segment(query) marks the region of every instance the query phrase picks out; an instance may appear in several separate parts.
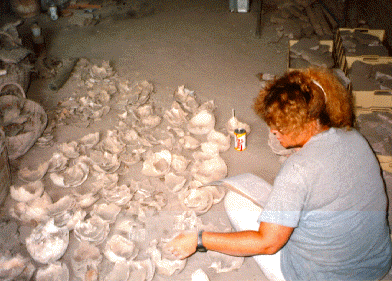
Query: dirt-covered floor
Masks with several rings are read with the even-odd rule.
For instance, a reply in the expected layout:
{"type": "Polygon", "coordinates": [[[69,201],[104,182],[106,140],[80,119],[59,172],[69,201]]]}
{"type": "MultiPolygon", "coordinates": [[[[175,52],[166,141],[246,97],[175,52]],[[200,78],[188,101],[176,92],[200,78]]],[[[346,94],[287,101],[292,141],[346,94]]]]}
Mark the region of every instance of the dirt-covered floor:
{"type": "MultiPolygon", "coordinates": [[[[247,172],[256,174],[272,183],[281,165],[278,156],[273,153],[268,145],[268,128],[252,110],[253,101],[261,87],[257,73],[282,74],[287,70],[288,45],[287,38],[277,39],[276,27],[265,20],[260,38],[255,37],[257,14],[256,7],[257,1],[253,2],[250,13],[230,13],[227,0],[205,1],[177,1],[149,1],[147,7],[141,1],[134,5],[119,5],[114,2],[100,1],[102,8],[91,12],[95,15],[91,24],[69,17],[61,17],[56,21],[51,21],[47,14],[40,14],[38,20],[43,29],[47,44],[48,57],[63,59],[85,58],[93,65],[102,66],[102,61],[108,61],[116,76],[133,84],[147,79],[155,88],[149,99],[163,112],[171,108],[175,91],[182,85],[194,92],[200,103],[213,100],[216,108],[213,112],[216,119],[215,130],[223,131],[234,110],[237,118],[250,126],[251,131],[247,138],[247,150],[239,152],[235,150],[232,139],[230,149],[219,154],[227,165],[227,177],[247,172]]],[[[87,134],[99,132],[102,137],[119,126],[118,96],[113,94],[109,113],[89,124],[74,122],[59,122],[52,131],[55,143],[49,147],[34,146],[24,156],[10,162],[15,184],[18,169],[26,166],[32,168],[50,159],[59,148],[59,144],[79,140],[87,134]]],[[[193,272],[200,267],[213,280],[267,280],[251,257],[246,259],[239,269],[224,273],[218,273],[211,267],[211,261],[202,253],[198,253],[188,259],[186,266],[181,272],[170,277],[156,274],[153,280],[190,280],[193,272]]],[[[49,79],[34,79],[26,95],[30,99],[41,104],[48,113],[56,111],[60,102],[72,97],[77,98],[87,93],[86,89],[80,87],[78,79],[73,75],[58,92],[48,89],[49,79]]],[[[140,257],[148,256],[143,251],[148,243],[154,239],[168,238],[173,231],[173,218],[179,211],[176,195],[170,194],[166,198],[167,205],[146,220],[146,237],[140,243],[140,257]]],[[[230,226],[221,201],[200,217],[204,224],[212,223],[221,230],[230,226]]],[[[126,184],[146,178],[141,174],[142,163],[118,176],[126,184]]],[[[47,191],[55,202],[69,193],[70,189],[54,186],[46,177],[47,191]]],[[[61,260],[67,263],[71,274],[70,280],[77,280],[73,274],[70,260],[78,241],[71,231],[69,248],[61,260]]],[[[104,259],[101,278],[105,277],[114,265],[104,259]]],[[[264,2],[266,10],[273,9],[273,0],[264,2]]],[[[162,182],[152,181],[152,186],[163,189],[162,182]]],[[[12,205],[12,200],[7,200],[3,215],[8,216],[6,207],[12,205]]],[[[391,174],[386,177],[391,197],[391,174]]],[[[25,234],[32,230],[30,226],[24,229],[25,234]]],[[[97,246],[102,250],[105,242],[97,246]]],[[[128,213],[123,209],[122,214],[128,213]]]]}

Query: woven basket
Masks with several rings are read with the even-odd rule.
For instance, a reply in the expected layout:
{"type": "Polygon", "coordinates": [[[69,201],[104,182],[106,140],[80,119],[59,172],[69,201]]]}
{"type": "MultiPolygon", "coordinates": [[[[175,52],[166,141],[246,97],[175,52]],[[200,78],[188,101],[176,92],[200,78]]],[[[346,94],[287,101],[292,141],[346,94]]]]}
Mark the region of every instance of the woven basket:
{"type": "Polygon", "coordinates": [[[19,98],[26,98],[24,89],[21,86],[21,85],[15,82],[11,82],[9,81],[2,84],[0,82],[0,96],[10,95],[11,94],[18,97],[19,98]]]}
{"type": "MultiPolygon", "coordinates": [[[[7,84],[7,87],[3,88],[3,92],[10,89],[15,91],[15,87],[13,86],[15,83],[19,85],[23,88],[24,92],[26,92],[29,86],[30,82],[30,78],[32,66],[27,60],[23,60],[20,64],[4,63],[0,63],[0,69],[6,70],[7,73],[4,75],[0,75],[0,85],[7,84]]],[[[1,94],[1,89],[0,92],[1,94]]]]}
{"type": "MultiPolygon", "coordinates": [[[[5,109],[12,105],[16,105],[22,111],[30,114],[29,120],[22,132],[14,136],[5,136],[5,144],[7,148],[8,156],[9,160],[13,160],[23,155],[34,145],[36,141],[42,134],[47,124],[47,115],[43,108],[37,103],[28,99],[18,97],[14,95],[5,95],[0,97],[0,112],[5,109]]],[[[7,133],[5,129],[3,130],[7,133]]]]}
{"type": "Polygon", "coordinates": [[[5,144],[5,136],[4,132],[0,129],[0,206],[3,204],[5,200],[8,195],[10,186],[11,186],[11,176],[8,159],[7,150],[5,144]]]}

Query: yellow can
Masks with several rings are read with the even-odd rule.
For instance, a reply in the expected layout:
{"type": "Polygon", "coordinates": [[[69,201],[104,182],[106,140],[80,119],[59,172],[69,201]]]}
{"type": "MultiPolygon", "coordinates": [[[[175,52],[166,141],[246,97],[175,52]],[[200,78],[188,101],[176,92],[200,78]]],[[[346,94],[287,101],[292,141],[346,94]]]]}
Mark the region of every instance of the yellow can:
{"type": "Polygon", "coordinates": [[[235,140],[235,150],[240,151],[242,151],[246,149],[246,130],[242,128],[238,128],[234,130],[235,140]]]}

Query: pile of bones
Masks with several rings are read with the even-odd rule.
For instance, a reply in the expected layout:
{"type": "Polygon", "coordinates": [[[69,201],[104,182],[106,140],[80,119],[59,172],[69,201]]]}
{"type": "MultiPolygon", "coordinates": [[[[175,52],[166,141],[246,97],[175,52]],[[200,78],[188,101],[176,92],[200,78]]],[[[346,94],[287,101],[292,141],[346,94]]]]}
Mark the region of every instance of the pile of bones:
{"type": "MultiPolygon", "coordinates": [[[[233,115],[220,131],[215,130],[214,101],[199,103],[194,92],[181,85],[174,93],[171,108],[166,110],[158,109],[152,100],[154,86],[145,80],[133,83],[121,78],[105,60],[100,67],[84,59],[79,59],[70,80],[77,81],[80,93],[60,103],[49,119],[48,129],[37,143],[41,145],[55,145],[56,150],[48,161],[42,161],[37,167],[21,166],[17,172],[17,181],[10,188],[10,220],[0,222],[0,263],[0,278],[7,280],[29,280],[33,275],[36,280],[152,280],[155,275],[168,276],[182,272],[188,260],[176,260],[166,251],[163,245],[180,231],[196,230],[225,231],[231,230],[222,224],[220,228],[215,224],[204,224],[199,216],[223,199],[225,192],[224,187],[210,184],[227,176],[227,166],[220,153],[229,149],[234,131],[238,126],[250,131],[249,125],[239,122],[233,115]],[[78,140],[55,144],[50,134],[55,127],[68,124],[86,127],[107,115],[111,111],[116,111],[117,124],[112,130],[87,134],[78,140]],[[158,238],[149,235],[147,230],[151,220],[163,211],[177,208],[178,212],[171,225],[167,222],[170,231],[158,238]],[[61,196],[55,200],[49,195],[49,188],[63,191],[61,196]]],[[[209,252],[208,257],[217,273],[238,269],[243,264],[243,258],[209,252]]],[[[200,269],[194,273],[200,274],[200,269]]]]}

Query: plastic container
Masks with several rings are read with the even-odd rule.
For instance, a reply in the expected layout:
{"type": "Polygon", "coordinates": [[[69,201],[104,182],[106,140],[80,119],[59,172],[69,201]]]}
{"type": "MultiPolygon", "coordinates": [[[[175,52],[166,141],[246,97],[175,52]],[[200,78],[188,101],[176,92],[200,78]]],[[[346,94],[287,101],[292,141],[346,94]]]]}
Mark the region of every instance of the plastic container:
{"type": "Polygon", "coordinates": [[[4,132],[0,129],[0,206],[3,204],[5,200],[8,195],[10,186],[11,186],[11,176],[8,159],[7,150],[5,144],[5,136],[4,132]]]}

